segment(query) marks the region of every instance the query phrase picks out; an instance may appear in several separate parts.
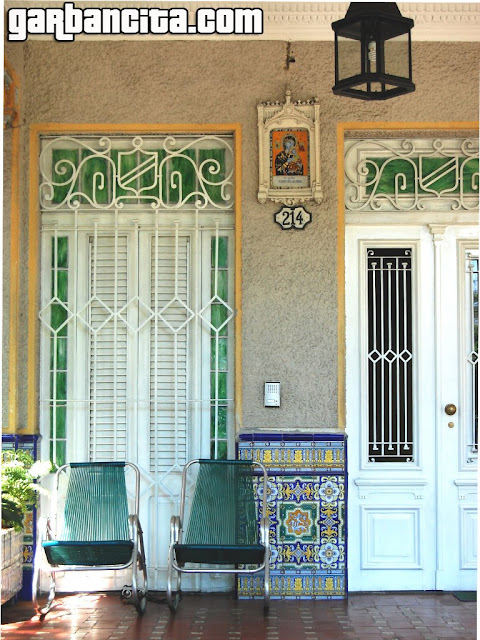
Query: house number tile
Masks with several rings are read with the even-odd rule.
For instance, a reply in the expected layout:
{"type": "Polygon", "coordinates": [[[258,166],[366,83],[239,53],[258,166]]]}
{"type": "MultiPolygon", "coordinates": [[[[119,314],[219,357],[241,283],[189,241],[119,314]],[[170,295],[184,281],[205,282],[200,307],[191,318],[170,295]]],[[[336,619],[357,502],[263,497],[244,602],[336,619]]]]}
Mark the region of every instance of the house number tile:
{"type": "Polygon", "coordinates": [[[311,222],[312,216],[303,206],[291,207],[284,206],[283,208],[274,215],[274,221],[284,229],[299,229],[303,230],[307,224],[311,222]]]}

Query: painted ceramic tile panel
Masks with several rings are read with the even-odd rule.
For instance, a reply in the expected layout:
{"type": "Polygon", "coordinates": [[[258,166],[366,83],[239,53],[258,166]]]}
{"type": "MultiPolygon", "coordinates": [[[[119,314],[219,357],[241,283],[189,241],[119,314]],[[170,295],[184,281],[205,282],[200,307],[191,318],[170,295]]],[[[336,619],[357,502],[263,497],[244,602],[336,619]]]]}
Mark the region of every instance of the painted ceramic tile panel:
{"type": "MultiPolygon", "coordinates": [[[[344,441],[330,442],[239,442],[239,459],[255,459],[264,463],[269,471],[269,481],[267,501],[270,520],[271,563],[271,598],[276,599],[317,599],[344,598],[346,594],[346,513],[344,462],[344,441]],[[333,473],[332,468],[343,472],[333,473]]],[[[263,573],[252,576],[240,576],[238,582],[238,594],[240,598],[263,598],[263,573]]],[[[257,485],[257,504],[262,498],[262,487],[257,485]]]]}

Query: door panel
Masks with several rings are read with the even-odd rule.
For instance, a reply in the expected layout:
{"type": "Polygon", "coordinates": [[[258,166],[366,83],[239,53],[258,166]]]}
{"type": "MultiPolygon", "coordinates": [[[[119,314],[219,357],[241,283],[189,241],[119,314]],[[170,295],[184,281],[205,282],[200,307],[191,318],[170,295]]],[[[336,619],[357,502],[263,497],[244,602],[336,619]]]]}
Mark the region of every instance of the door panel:
{"type": "Polygon", "coordinates": [[[476,476],[477,458],[476,435],[478,416],[475,406],[478,402],[477,370],[478,338],[478,257],[477,230],[453,226],[447,228],[435,242],[435,257],[439,283],[437,288],[436,315],[438,349],[437,454],[439,459],[438,480],[438,556],[437,589],[476,589],[476,584],[477,510],[476,505],[477,495],[476,476]],[[447,404],[455,404],[456,410],[455,415],[448,415],[445,410],[447,404]]]}
{"type": "Polygon", "coordinates": [[[475,478],[476,450],[472,456],[475,400],[471,400],[476,371],[476,343],[478,276],[465,275],[465,254],[473,249],[474,228],[451,228],[405,227],[363,227],[346,226],[346,289],[347,429],[349,440],[349,586],[351,590],[381,590],[473,588],[475,555],[473,540],[476,534],[475,478]],[[465,404],[452,419],[445,414],[444,406],[450,403],[465,404]],[[460,350],[469,351],[462,372],[460,350]],[[463,336],[469,331],[472,338],[466,342],[463,336]],[[475,283],[467,290],[468,278],[475,283]],[[411,275],[411,287],[404,285],[411,275]]]}

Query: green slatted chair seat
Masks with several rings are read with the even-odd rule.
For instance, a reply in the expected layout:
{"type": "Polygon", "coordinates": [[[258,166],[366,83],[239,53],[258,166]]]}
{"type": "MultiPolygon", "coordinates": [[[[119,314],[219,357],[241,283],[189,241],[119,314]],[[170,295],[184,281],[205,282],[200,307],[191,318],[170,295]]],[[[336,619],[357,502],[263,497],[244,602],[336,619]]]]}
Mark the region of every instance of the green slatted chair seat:
{"type": "Polygon", "coordinates": [[[124,463],[72,463],[65,504],[63,528],[58,540],[47,540],[42,543],[48,560],[52,565],[81,565],[85,566],[120,565],[128,563],[132,557],[133,543],[130,539],[128,520],[128,507],[124,468],[124,463]]]}
{"type": "Polygon", "coordinates": [[[182,565],[186,562],[217,564],[262,564],[266,548],[258,543],[258,535],[257,518],[253,487],[251,464],[226,461],[201,460],[187,529],[183,543],[174,545],[177,562],[182,565]]]}

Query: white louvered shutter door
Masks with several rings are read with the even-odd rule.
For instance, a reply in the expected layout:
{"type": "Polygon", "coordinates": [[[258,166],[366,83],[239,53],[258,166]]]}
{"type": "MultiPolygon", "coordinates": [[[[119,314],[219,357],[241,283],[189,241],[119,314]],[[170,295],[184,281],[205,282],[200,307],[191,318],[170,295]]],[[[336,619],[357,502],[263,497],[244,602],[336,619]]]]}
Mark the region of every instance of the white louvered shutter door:
{"type": "Polygon", "coordinates": [[[151,470],[164,473],[176,464],[183,465],[186,461],[187,439],[187,382],[188,335],[190,321],[193,316],[189,306],[189,242],[187,237],[153,236],[151,243],[151,308],[156,314],[151,321],[150,338],[150,460],[151,470]]]}
{"type": "Polygon", "coordinates": [[[89,365],[90,385],[90,425],[89,452],[91,460],[127,460],[127,350],[128,328],[123,320],[124,314],[115,314],[127,304],[127,236],[104,236],[100,235],[90,239],[89,265],[90,295],[89,323],[90,327],[89,365]]]}

